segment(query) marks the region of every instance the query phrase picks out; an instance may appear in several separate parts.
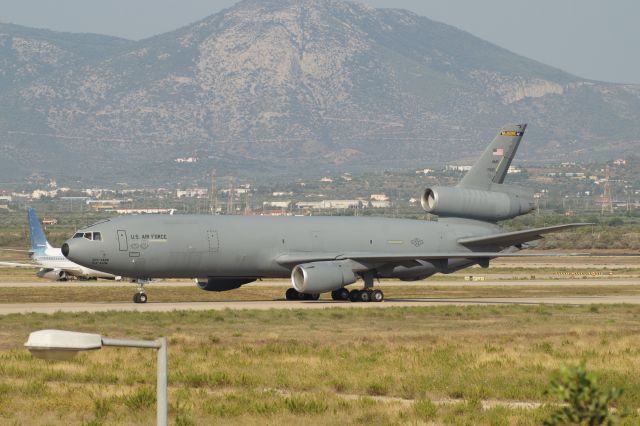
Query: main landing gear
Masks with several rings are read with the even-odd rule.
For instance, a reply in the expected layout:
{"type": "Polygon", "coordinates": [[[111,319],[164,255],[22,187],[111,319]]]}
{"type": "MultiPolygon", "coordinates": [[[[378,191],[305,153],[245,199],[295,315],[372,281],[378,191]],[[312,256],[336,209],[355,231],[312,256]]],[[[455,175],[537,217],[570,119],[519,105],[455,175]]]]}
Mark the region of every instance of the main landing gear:
{"type": "MultiPolygon", "coordinates": [[[[372,271],[368,271],[361,275],[364,282],[365,289],[359,290],[351,290],[348,294],[348,299],[352,302],[382,302],[384,299],[384,293],[380,290],[373,290],[374,280],[374,274],[372,271]]],[[[335,291],[347,291],[343,288],[335,291]]],[[[345,299],[337,299],[340,300],[347,300],[345,299]]]]}
{"type": "Polygon", "coordinates": [[[134,295],[133,298],[134,303],[146,303],[148,299],[148,298],[144,290],[144,285],[148,283],[149,283],[150,280],[146,279],[137,279],[136,282],[138,286],[137,291],[134,295]]]}
{"type": "MultiPolygon", "coordinates": [[[[359,290],[355,289],[350,291],[345,288],[341,288],[330,293],[333,300],[338,301],[365,302],[382,302],[384,299],[384,293],[380,290],[366,289],[359,290]]],[[[318,300],[320,296],[319,294],[312,294],[300,293],[293,288],[289,288],[286,292],[285,296],[286,300],[318,300]]]]}
{"type": "Polygon", "coordinates": [[[293,288],[290,288],[286,291],[285,296],[286,300],[318,300],[320,296],[320,294],[316,293],[312,294],[308,293],[301,293],[297,291],[297,290],[293,288]]]}
{"type": "Polygon", "coordinates": [[[352,302],[382,302],[384,299],[384,293],[380,290],[375,290],[366,288],[358,291],[357,289],[349,291],[349,300],[352,302]]]}

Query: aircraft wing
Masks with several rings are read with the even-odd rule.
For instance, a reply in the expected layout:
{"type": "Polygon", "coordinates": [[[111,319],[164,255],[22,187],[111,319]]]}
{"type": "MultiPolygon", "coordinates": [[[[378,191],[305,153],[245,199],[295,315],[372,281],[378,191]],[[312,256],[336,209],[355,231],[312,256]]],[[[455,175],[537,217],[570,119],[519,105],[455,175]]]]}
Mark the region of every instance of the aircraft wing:
{"type": "Polygon", "coordinates": [[[593,223],[572,223],[547,227],[530,229],[519,231],[509,232],[477,237],[467,237],[458,239],[458,243],[467,247],[480,246],[497,246],[506,247],[523,243],[543,238],[543,234],[554,232],[561,230],[590,225],[593,223]]]}
{"type": "Polygon", "coordinates": [[[581,253],[521,253],[499,252],[457,252],[445,253],[441,252],[435,253],[404,252],[394,253],[364,252],[338,253],[323,253],[302,252],[296,253],[283,254],[276,258],[276,262],[283,265],[289,265],[321,261],[337,260],[376,261],[386,262],[416,260],[465,259],[491,259],[501,257],[538,257],[561,256],[574,256],[585,255],[581,253]]]}
{"type": "MultiPolygon", "coordinates": [[[[52,268],[48,268],[34,263],[24,263],[8,262],[0,261],[0,267],[29,268],[47,270],[53,270],[52,268]]],[[[70,275],[78,275],[82,274],[82,270],[80,267],[76,268],[71,268],[65,267],[59,269],[66,272],[70,275]]]]}
{"type": "Polygon", "coordinates": [[[38,268],[36,269],[42,268],[42,266],[34,263],[26,263],[6,262],[2,261],[1,263],[0,261],[0,267],[12,267],[33,268],[38,268]]]}

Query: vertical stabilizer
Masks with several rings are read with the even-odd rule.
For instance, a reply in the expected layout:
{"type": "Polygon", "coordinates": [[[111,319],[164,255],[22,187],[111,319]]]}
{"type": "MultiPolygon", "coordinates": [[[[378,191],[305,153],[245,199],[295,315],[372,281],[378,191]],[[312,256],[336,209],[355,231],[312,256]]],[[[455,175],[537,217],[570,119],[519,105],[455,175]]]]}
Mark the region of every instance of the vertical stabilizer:
{"type": "Polygon", "coordinates": [[[501,130],[471,169],[458,184],[459,187],[474,188],[478,189],[489,190],[493,184],[500,184],[504,182],[505,177],[517,150],[527,125],[525,124],[504,125],[501,130]]]}
{"type": "Polygon", "coordinates": [[[47,240],[43,230],[36,213],[33,208],[28,208],[28,218],[32,251],[34,252],[43,251],[50,246],[47,240]]]}

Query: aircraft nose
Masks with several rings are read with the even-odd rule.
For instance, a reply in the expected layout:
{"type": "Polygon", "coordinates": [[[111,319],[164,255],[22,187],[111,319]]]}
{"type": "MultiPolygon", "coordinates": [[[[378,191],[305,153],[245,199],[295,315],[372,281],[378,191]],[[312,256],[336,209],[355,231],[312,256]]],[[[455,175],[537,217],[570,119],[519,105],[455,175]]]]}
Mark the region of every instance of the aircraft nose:
{"type": "Polygon", "coordinates": [[[61,250],[62,254],[66,257],[68,257],[69,253],[69,245],[66,243],[64,243],[61,248],[61,250]]]}

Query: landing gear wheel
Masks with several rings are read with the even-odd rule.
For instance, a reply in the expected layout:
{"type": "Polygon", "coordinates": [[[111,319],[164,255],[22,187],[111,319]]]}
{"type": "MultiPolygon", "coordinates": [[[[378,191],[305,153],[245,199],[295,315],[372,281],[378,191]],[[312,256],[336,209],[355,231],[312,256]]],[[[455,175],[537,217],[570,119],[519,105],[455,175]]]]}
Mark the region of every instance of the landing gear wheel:
{"type": "Polygon", "coordinates": [[[360,300],[360,290],[351,290],[349,294],[349,300],[352,302],[356,302],[360,300]]]}
{"type": "Polygon", "coordinates": [[[298,299],[301,300],[318,300],[320,295],[319,294],[305,293],[298,293],[298,299]]]}
{"type": "Polygon", "coordinates": [[[294,289],[294,288],[290,288],[286,291],[285,295],[285,299],[288,300],[298,300],[300,299],[300,295],[297,290],[294,289]]]}
{"type": "Polygon", "coordinates": [[[332,294],[332,299],[338,301],[344,301],[349,300],[350,291],[345,288],[340,288],[340,289],[332,291],[331,296],[332,294]]]}
{"type": "Polygon", "coordinates": [[[363,290],[359,292],[359,296],[358,300],[362,302],[367,302],[371,301],[371,299],[370,292],[366,290],[363,290]]]}
{"type": "Polygon", "coordinates": [[[133,299],[134,303],[146,303],[147,301],[147,297],[146,293],[135,293],[133,299]]]}
{"type": "Polygon", "coordinates": [[[134,294],[133,299],[134,303],[146,303],[147,301],[147,296],[144,290],[144,285],[150,282],[150,279],[147,279],[139,278],[134,281],[137,283],[138,287],[137,292],[134,294]]]}
{"type": "Polygon", "coordinates": [[[382,302],[384,299],[384,295],[382,291],[380,290],[374,290],[371,294],[371,301],[376,302],[382,302]]]}

